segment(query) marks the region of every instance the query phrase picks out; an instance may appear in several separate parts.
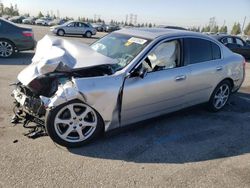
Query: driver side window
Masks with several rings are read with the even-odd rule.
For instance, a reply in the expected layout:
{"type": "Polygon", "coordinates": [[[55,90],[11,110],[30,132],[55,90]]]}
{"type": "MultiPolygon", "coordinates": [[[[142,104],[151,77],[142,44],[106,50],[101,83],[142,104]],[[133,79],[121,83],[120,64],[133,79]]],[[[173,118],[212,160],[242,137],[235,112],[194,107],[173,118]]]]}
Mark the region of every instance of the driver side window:
{"type": "Polygon", "coordinates": [[[156,47],[153,51],[151,51],[143,62],[143,66],[149,71],[147,72],[152,72],[162,70],[174,68],[180,65],[180,44],[178,40],[173,40],[171,41],[170,41],[162,43],[156,47]]]}
{"type": "Polygon", "coordinates": [[[74,27],[75,25],[75,23],[73,22],[71,23],[70,23],[66,26],[69,27],[74,27]]]}

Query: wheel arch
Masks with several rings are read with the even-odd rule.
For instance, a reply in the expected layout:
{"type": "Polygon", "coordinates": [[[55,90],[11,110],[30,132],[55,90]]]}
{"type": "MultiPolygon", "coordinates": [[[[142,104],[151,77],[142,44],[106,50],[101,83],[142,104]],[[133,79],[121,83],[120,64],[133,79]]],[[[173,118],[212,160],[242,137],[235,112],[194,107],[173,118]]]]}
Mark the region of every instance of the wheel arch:
{"type": "Polygon", "coordinates": [[[58,34],[60,30],[64,32],[64,34],[66,34],[65,30],[63,28],[59,28],[57,31],[57,35],[58,34]]]}
{"type": "Polygon", "coordinates": [[[218,85],[219,85],[223,82],[225,81],[229,81],[231,86],[231,93],[234,86],[234,83],[232,78],[228,77],[226,78],[225,78],[219,82],[219,83],[215,85],[211,91],[211,93],[209,95],[209,100],[210,100],[212,96],[214,91],[218,85]]]}
{"type": "Polygon", "coordinates": [[[234,82],[232,78],[228,77],[224,79],[218,84],[217,84],[218,86],[221,82],[225,81],[229,81],[231,86],[231,91],[234,87],[234,82]]]}
{"type": "Polygon", "coordinates": [[[85,33],[85,36],[87,32],[90,32],[92,36],[93,34],[91,30],[87,30],[85,33]]]}
{"type": "Polygon", "coordinates": [[[15,50],[18,50],[17,47],[13,41],[9,39],[2,37],[0,37],[0,40],[4,40],[10,42],[13,46],[15,50]]]}

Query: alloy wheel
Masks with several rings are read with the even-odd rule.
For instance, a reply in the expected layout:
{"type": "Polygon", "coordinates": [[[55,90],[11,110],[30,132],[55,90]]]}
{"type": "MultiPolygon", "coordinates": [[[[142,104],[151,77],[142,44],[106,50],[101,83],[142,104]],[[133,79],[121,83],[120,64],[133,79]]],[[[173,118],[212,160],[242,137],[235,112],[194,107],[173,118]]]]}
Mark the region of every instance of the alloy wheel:
{"type": "Polygon", "coordinates": [[[13,54],[14,50],[12,44],[8,43],[10,42],[4,41],[0,41],[0,56],[3,57],[9,57],[13,54]]]}
{"type": "Polygon", "coordinates": [[[219,110],[220,109],[224,107],[227,102],[229,98],[230,93],[230,89],[228,85],[229,84],[222,84],[218,89],[215,94],[214,97],[213,104],[215,108],[219,110]]]}
{"type": "Polygon", "coordinates": [[[82,103],[73,103],[66,106],[59,110],[55,118],[54,123],[54,127],[57,134],[60,138],[68,142],[73,143],[80,142],[85,140],[89,138],[94,132],[97,126],[97,115],[95,111],[93,109],[86,105],[82,103]]]}

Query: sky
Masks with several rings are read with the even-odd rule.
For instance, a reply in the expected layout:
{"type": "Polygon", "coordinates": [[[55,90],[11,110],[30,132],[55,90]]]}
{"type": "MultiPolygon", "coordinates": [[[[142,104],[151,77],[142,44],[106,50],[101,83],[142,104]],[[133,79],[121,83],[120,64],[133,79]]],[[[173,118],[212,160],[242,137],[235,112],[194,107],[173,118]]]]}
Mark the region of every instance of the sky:
{"type": "Polygon", "coordinates": [[[197,26],[201,27],[209,23],[209,18],[214,17],[216,18],[216,22],[220,27],[224,22],[230,29],[234,22],[239,22],[242,24],[246,15],[246,23],[250,23],[250,0],[125,0],[121,1],[117,0],[62,0],[0,0],[4,5],[8,6],[12,3],[17,5],[21,13],[29,13],[36,16],[40,10],[44,14],[53,11],[56,15],[58,10],[61,17],[67,16],[75,18],[84,17],[94,18],[94,15],[98,15],[108,23],[112,18],[118,21],[125,21],[127,14],[137,14],[137,23],[150,22],[159,25],[176,25],[186,27],[197,26]]]}

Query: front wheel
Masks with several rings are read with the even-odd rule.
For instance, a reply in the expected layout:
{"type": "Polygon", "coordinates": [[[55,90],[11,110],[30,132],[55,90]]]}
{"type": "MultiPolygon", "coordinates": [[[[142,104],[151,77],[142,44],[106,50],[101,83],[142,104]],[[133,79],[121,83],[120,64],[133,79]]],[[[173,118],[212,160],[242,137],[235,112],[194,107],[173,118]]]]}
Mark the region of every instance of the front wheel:
{"type": "Polygon", "coordinates": [[[87,31],[85,34],[86,37],[89,38],[93,35],[92,34],[90,31],[87,31]]]}
{"type": "Polygon", "coordinates": [[[74,100],[63,104],[47,112],[46,117],[46,122],[45,124],[47,132],[53,141],[60,145],[67,147],[79,147],[89,142],[98,136],[102,132],[103,128],[103,124],[101,119],[98,113],[92,108],[86,104],[78,100],[74,100]]]}
{"type": "Polygon", "coordinates": [[[218,85],[213,92],[208,103],[209,110],[216,112],[222,109],[227,103],[231,94],[231,84],[228,80],[224,80],[219,84],[218,85]]]}
{"type": "Polygon", "coordinates": [[[57,31],[57,35],[60,36],[64,36],[65,34],[64,30],[60,29],[57,31]]]}

